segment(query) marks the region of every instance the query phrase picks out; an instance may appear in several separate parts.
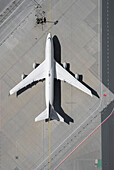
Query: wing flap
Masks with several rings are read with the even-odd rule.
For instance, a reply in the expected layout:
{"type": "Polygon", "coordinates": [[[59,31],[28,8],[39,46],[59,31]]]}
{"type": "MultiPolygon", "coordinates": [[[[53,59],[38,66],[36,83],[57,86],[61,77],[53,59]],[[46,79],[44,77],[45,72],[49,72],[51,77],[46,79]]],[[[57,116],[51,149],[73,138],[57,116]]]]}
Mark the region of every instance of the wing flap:
{"type": "Polygon", "coordinates": [[[11,95],[16,92],[30,84],[35,81],[37,81],[45,78],[46,76],[46,60],[43,61],[45,62],[43,62],[34,70],[24,79],[13,88],[10,90],[9,95],[11,95]]]}
{"type": "Polygon", "coordinates": [[[86,93],[91,96],[92,96],[92,95],[91,91],[80,82],[75,78],[66,70],[59,64],[55,61],[56,72],[55,77],[57,79],[65,81],[75,87],[86,93]]]}

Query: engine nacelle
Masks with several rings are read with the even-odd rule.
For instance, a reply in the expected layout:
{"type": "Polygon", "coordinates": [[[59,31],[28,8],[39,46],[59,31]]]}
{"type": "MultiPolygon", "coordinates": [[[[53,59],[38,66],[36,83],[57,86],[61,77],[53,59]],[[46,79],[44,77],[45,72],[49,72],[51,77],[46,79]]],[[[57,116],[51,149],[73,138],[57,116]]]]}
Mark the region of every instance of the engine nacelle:
{"type": "Polygon", "coordinates": [[[65,62],[64,61],[63,66],[66,70],[67,68],[67,63],[65,62]]]}
{"type": "Polygon", "coordinates": [[[23,80],[26,76],[24,73],[21,75],[21,80],[23,80]]]}
{"type": "Polygon", "coordinates": [[[33,69],[35,69],[40,65],[38,63],[33,63],[33,69]]]}
{"type": "Polygon", "coordinates": [[[75,77],[78,81],[79,79],[79,74],[75,74],[75,77]]]}

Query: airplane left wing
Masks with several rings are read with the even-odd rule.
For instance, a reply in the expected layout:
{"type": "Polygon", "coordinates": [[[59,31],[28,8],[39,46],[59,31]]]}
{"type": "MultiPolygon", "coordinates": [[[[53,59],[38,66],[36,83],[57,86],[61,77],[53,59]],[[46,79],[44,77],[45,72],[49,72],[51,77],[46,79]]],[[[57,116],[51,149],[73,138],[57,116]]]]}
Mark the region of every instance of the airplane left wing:
{"type": "Polygon", "coordinates": [[[35,81],[36,81],[46,78],[46,68],[47,68],[46,64],[46,60],[45,60],[34,70],[24,79],[13,88],[10,90],[9,95],[11,95],[16,92],[30,84],[35,81]]]}
{"type": "Polygon", "coordinates": [[[55,65],[56,71],[55,78],[61,80],[65,81],[73,86],[74,86],[84,92],[91,96],[92,96],[92,94],[90,90],[75,78],[66,70],[59,64],[55,61],[55,65]]]}

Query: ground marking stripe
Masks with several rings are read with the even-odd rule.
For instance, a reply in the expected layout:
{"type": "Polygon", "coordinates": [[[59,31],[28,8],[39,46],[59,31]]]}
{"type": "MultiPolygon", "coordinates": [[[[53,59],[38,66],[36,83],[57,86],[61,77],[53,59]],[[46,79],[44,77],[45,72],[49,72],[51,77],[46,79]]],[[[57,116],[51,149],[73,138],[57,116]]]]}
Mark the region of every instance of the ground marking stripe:
{"type": "Polygon", "coordinates": [[[102,126],[101,125],[107,121],[114,113],[113,111],[99,126],[97,126],[97,128],[92,131],[79,145],[65,158],[54,170],[55,170],[60,167],[61,164],[66,161],[66,159],[70,157],[72,153],[73,154],[86,140],[96,131],[97,131],[98,128],[102,126]]]}

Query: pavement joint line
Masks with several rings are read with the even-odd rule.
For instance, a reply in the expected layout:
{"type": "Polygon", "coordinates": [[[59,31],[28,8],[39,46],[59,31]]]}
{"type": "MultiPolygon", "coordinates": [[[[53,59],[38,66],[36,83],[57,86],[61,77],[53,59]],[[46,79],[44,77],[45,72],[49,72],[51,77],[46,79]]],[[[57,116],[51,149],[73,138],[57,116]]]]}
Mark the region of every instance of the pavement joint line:
{"type": "Polygon", "coordinates": [[[38,42],[45,34],[45,33],[36,41],[35,41],[29,49],[25,51],[24,55],[23,55],[13,64],[12,65],[0,78],[1,79],[6,75],[9,70],[10,70],[15,66],[16,66],[17,63],[23,58],[31,51],[33,47],[35,47],[38,42]]]}
{"type": "MultiPolygon", "coordinates": [[[[71,52],[72,53],[77,57],[78,57],[78,58],[88,69],[87,65],[88,66],[87,62],[85,62],[81,59],[80,58],[78,55],[79,54],[77,54],[72,50],[73,49],[69,47],[71,46],[68,46],[64,39],[64,38],[59,28],[57,26],[57,28],[60,33],[66,47],[69,48],[69,49],[71,52]]],[[[100,76],[98,76],[95,72],[94,73],[90,67],[89,69],[91,73],[92,71],[92,75],[93,73],[97,79],[101,81],[102,79],[101,80],[100,76]]],[[[93,37],[94,38],[96,35],[93,37]]]]}
{"type": "Polygon", "coordinates": [[[101,123],[99,124],[101,125],[99,125],[86,137],[74,150],[61,162],[54,170],[58,169],[62,164],[62,163],[66,161],[66,159],[68,159],[71,155],[72,154],[86,141],[91,135],[99,129],[99,127],[101,127],[110,117],[114,114],[113,110],[108,117],[101,123]]]}
{"type": "MultiPolygon", "coordinates": [[[[15,113],[14,117],[18,114],[22,112],[27,106],[31,101],[32,99],[33,101],[33,96],[31,96],[31,97],[21,109],[15,113]]],[[[38,94],[36,93],[33,95],[36,96],[38,94]]],[[[11,121],[13,119],[11,118],[8,120],[11,121]]],[[[28,121],[27,119],[27,123],[30,123],[28,121]]],[[[24,126],[23,127],[24,129],[24,126]]],[[[11,140],[11,139],[10,138],[10,140],[11,140]]]]}
{"type": "MultiPolygon", "coordinates": [[[[65,141],[69,138],[70,138],[70,136],[76,132],[78,128],[79,129],[81,126],[81,125],[85,124],[83,123],[87,121],[87,119],[89,119],[97,110],[96,108],[96,110],[92,112],[93,113],[84,120],[86,121],[84,121],[71,133],[66,139],[62,141],[60,145],[56,147],[56,148],[53,152],[52,150],[51,156],[61,145],[62,147],[62,143],[63,145],[65,141]]],[[[34,170],[38,170],[36,169],[39,168],[48,158],[48,157],[44,159],[34,170]]],[[[100,114],[98,113],[101,112],[104,108],[103,109],[96,114],[100,114]]],[[[99,108],[101,104],[100,102],[99,106],[99,108]]],[[[67,143],[69,144],[68,141],[67,143]]],[[[94,119],[93,117],[92,119],[94,119]]]]}
{"type": "MultiPolygon", "coordinates": [[[[77,2],[74,1],[70,7],[63,13],[65,14],[69,9],[70,8],[77,2]]],[[[101,77],[95,74],[97,73],[93,72],[92,75],[93,73],[96,77],[97,78],[101,81],[103,79],[99,78],[101,77]]],[[[62,18],[64,15],[63,15],[59,17],[58,20],[62,18]]],[[[100,18],[98,17],[98,21],[101,21],[100,20],[100,18]]],[[[98,15],[99,17],[99,9],[98,11],[98,15]]],[[[91,72],[93,71],[89,69],[91,72]]],[[[98,38],[100,38],[99,35],[98,38]]],[[[74,54],[76,55],[75,52],[74,54]]],[[[72,50],[71,52],[73,52],[72,50]]],[[[100,7],[100,4],[99,5],[100,7]]],[[[55,14],[54,13],[54,15],[55,15],[55,14]]],[[[57,29],[58,29],[58,28],[57,27],[57,29]]],[[[98,29],[99,29],[99,28],[98,27],[98,29]]],[[[60,33],[60,30],[59,31],[60,33]]],[[[62,36],[62,33],[61,34],[62,36]]],[[[64,40],[64,39],[63,38],[63,40],[64,40]]],[[[68,47],[69,49],[69,46],[68,47]]],[[[99,50],[99,47],[98,48],[99,50]]],[[[79,58],[79,57],[78,56],[78,58],[79,58]]],[[[100,22],[99,22],[99,23],[100,23],[100,22]]]]}
{"type": "MultiPolygon", "coordinates": [[[[38,42],[37,40],[33,46],[36,45],[37,41],[38,42]]],[[[51,23],[50,25],[50,30],[51,28],[51,23]]],[[[32,49],[31,47],[30,51],[32,49]]],[[[32,11],[33,11],[33,10],[32,9],[32,11]]],[[[27,16],[28,18],[28,15],[27,16]]],[[[26,17],[25,16],[25,18],[26,18],[26,17]]],[[[21,22],[22,22],[22,21],[21,20],[21,22]]],[[[15,30],[15,29],[14,28],[14,30],[15,30]]],[[[8,69],[8,71],[9,71],[9,70],[8,69]]]]}
{"type": "MultiPolygon", "coordinates": [[[[24,17],[25,18],[21,20],[19,24],[17,24],[13,30],[0,42],[0,46],[14,33],[14,31],[18,29],[23,22],[25,22],[25,20],[29,17],[27,16],[31,15],[31,12],[30,12],[24,17]]],[[[34,9],[30,10],[33,12],[34,9]]],[[[19,7],[20,7],[20,6],[19,5],[19,7]]]]}
{"type": "MultiPolygon", "coordinates": [[[[35,44],[31,44],[33,45],[27,50],[26,51],[23,56],[22,56],[9,68],[0,78],[0,80],[6,75],[8,71],[14,67],[22,58],[32,50],[32,48],[36,46],[36,45],[39,41],[49,30],[48,28],[44,33],[45,34],[41,35],[39,39],[36,39],[38,40],[33,43],[35,44]]],[[[19,23],[17,27],[16,25],[16,29],[15,27],[13,31],[11,31],[11,32],[8,37],[7,35],[6,38],[6,39],[9,38],[11,33],[15,31],[19,26],[20,25],[19,23]]],[[[25,19],[20,22],[23,23],[23,21],[25,21],[25,20],[31,13],[27,14],[28,15],[24,18],[25,19]]],[[[2,40],[4,41],[0,42],[0,47],[5,41],[7,40],[2,40]]],[[[54,23],[52,27],[51,25],[51,29],[54,25],[54,23]]]]}
{"type": "MultiPolygon", "coordinates": [[[[3,130],[1,132],[3,136],[5,136],[6,139],[10,141],[12,145],[16,147],[16,143],[15,145],[14,141],[11,140],[8,135],[7,136],[3,130]]],[[[24,154],[20,151],[24,158],[26,158],[24,154]]],[[[22,145],[21,148],[22,146],[24,150],[26,150],[22,145]]],[[[8,151],[4,152],[7,153],[7,152],[8,151]]]]}
{"type": "MultiPolygon", "coordinates": [[[[33,13],[34,9],[31,9],[31,12],[30,12],[24,17],[25,18],[21,20],[19,24],[17,24],[17,25],[5,38],[0,42],[0,46],[12,35],[15,30],[17,30],[20,25],[24,22],[25,22],[25,21],[29,16],[30,15],[33,13]]],[[[27,1],[25,0],[22,2],[27,1]]],[[[46,31],[47,32],[46,30],[44,33],[44,35],[46,31]]],[[[41,2],[43,2],[42,0],[41,2]]],[[[19,7],[20,7],[20,6],[19,5],[19,7]]],[[[1,26],[0,25],[0,27],[1,27],[1,26]]]]}
{"type": "MultiPolygon", "coordinates": [[[[66,145],[70,143],[68,141],[66,145]]],[[[76,137],[75,135],[74,137],[76,137]]],[[[55,156],[57,156],[56,154],[55,156]]],[[[104,110],[104,109],[103,108],[103,110],[104,110]]],[[[94,119],[94,118],[93,117],[93,119],[94,119]]],[[[58,152],[58,154],[59,154],[59,153],[58,152]]],[[[45,160],[46,160],[46,159],[45,158],[45,160]]]]}
{"type": "Polygon", "coordinates": [[[13,16],[13,13],[26,1],[24,0],[20,3],[22,4],[18,4],[20,5],[16,8],[14,10],[2,23],[1,25],[0,23],[0,28],[11,16],[12,14],[13,16]]]}

